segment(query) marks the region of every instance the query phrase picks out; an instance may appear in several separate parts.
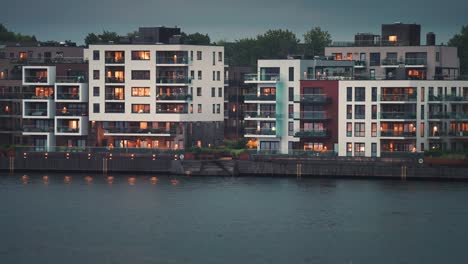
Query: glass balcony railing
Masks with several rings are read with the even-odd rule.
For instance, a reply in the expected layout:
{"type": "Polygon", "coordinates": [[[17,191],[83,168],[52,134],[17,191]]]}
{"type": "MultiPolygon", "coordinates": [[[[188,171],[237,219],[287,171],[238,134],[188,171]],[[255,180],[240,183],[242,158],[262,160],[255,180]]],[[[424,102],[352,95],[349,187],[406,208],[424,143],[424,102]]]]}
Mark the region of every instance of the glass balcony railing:
{"type": "Polygon", "coordinates": [[[260,113],[256,111],[245,111],[244,114],[244,118],[276,118],[276,112],[274,111],[260,111],[260,113]]]}
{"type": "Polygon", "coordinates": [[[244,77],[244,81],[280,81],[280,75],[277,73],[273,73],[275,74],[259,74],[261,75],[255,74],[245,74],[244,77]]]}
{"type": "Polygon", "coordinates": [[[294,136],[296,137],[303,138],[319,137],[320,138],[327,137],[328,135],[328,130],[324,129],[321,129],[317,130],[302,130],[295,132],[294,136]]]}
{"type": "Polygon", "coordinates": [[[359,61],[357,60],[353,62],[355,63],[354,66],[357,67],[366,67],[366,61],[359,61]]]}
{"type": "Polygon", "coordinates": [[[429,119],[468,119],[468,113],[462,112],[429,112],[429,119]]]}
{"type": "Polygon", "coordinates": [[[124,83],[125,81],[125,79],[124,78],[114,77],[106,77],[106,83],[124,83]]]}
{"type": "Polygon", "coordinates": [[[178,56],[172,56],[164,57],[158,56],[156,59],[156,63],[159,64],[188,64],[190,63],[190,59],[188,57],[178,56]]]}
{"type": "Polygon", "coordinates": [[[169,100],[167,101],[175,100],[188,101],[192,100],[192,95],[190,94],[159,94],[156,96],[156,100],[169,100]]]}
{"type": "Polygon", "coordinates": [[[259,94],[261,95],[255,94],[248,94],[244,95],[244,101],[276,101],[276,94],[259,94]]]}
{"type": "Polygon", "coordinates": [[[79,128],[77,128],[79,127],[73,128],[66,126],[57,126],[56,129],[57,132],[62,133],[79,133],[79,128]]]}
{"type": "Polygon", "coordinates": [[[324,94],[305,94],[301,95],[295,95],[294,100],[294,101],[304,103],[327,103],[331,101],[331,98],[327,96],[324,94]]]}
{"type": "Polygon", "coordinates": [[[468,137],[468,131],[449,131],[448,135],[454,137],[468,137]]]}
{"type": "Polygon", "coordinates": [[[46,83],[48,82],[48,78],[47,77],[37,76],[25,76],[24,79],[26,83],[46,83]]]}
{"type": "Polygon", "coordinates": [[[57,95],[57,99],[66,100],[80,100],[79,95],[78,93],[62,93],[58,92],[57,95]]]}
{"type": "Polygon", "coordinates": [[[23,113],[25,113],[25,116],[36,116],[38,117],[43,116],[47,116],[47,110],[46,108],[36,109],[27,110],[23,113]]]}
{"type": "Polygon", "coordinates": [[[84,76],[57,76],[56,78],[56,82],[59,83],[83,83],[87,82],[87,78],[84,76]]]}
{"type": "Polygon", "coordinates": [[[464,101],[468,101],[468,96],[458,96],[454,95],[440,96],[429,95],[429,101],[464,101]]]}
{"type": "Polygon", "coordinates": [[[328,115],[327,115],[326,111],[304,111],[300,112],[295,112],[294,115],[294,119],[313,120],[324,120],[328,119],[328,115]]]}
{"type": "Polygon", "coordinates": [[[112,127],[108,127],[106,128],[102,128],[104,129],[106,134],[175,134],[175,129],[157,128],[146,128],[144,129],[136,127],[132,128],[124,128],[112,127]]]}
{"type": "Polygon", "coordinates": [[[105,63],[108,64],[121,64],[125,63],[125,58],[123,57],[106,57],[105,59],[105,63]]]}
{"type": "Polygon", "coordinates": [[[53,132],[53,127],[44,126],[28,125],[24,125],[23,127],[23,131],[26,132],[53,132]]]}
{"type": "Polygon", "coordinates": [[[416,113],[414,112],[381,112],[380,114],[380,118],[383,119],[416,119],[416,113]]]}
{"type": "Polygon", "coordinates": [[[276,135],[276,130],[272,128],[259,128],[261,129],[255,128],[245,128],[244,134],[245,132],[246,136],[247,134],[252,135],[276,135]]]}
{"type": "Polygon", "coordinates": [[[175,109],[175,110],[171,108],[168,108],[164,109],[158,109],[157,108],[156,113],[167,114],[187,114],[188,112],[188,110],[186,109],[175,109]]]}
{"type": "Polygon", "coordinates": [[[180,77],[158,77],[156,78],[156,82],[159,84],[190,84],[192,80],[192,78],[188,76],[182,76],[180,77]]]}
{"type": "Polygon", "coordinates": [[[65,109],[67,110],[61,109],[57,109],[55,113],[57,117],[58,116],[87,116],[88,114],[88,113],[87,109],[65,109]]]}
{"type": "Polygon", "coordinates": [[[425,58],[406,58],[405,61],[405,65],[426,65],[427,63],[427,59],[425,58]]]}
{"type": "Polygon", "coordinates": [[[381,130],[380,132],[380,136],[385,137],[415,137],[416,135],[416,131],[404,131],[386,130],[381,130]]]}
{"type": "Polygon", "coordinates": [[[416,101],[417,99],[417,94],[415,93],[411,94],[385,94],[381,95],[380,100],[383,101],[416,101]]]}
{"type": "Polygon", "coordinates": [[[396,66],[400,64],[402,64],[404,63],[395,58],[386,58],[381,61],[381,63],[382,65],[387,66],[396,66]]]}

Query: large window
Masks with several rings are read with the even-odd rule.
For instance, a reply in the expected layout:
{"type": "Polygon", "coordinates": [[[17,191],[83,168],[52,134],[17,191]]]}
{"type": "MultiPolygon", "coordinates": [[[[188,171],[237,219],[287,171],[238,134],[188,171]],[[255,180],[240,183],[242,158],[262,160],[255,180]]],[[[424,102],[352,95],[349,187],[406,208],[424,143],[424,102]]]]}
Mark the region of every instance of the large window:
{"type": "Polygon", "coordinates": [[[150,51],[132,51],[132,60],[150,60],[150,51]]]}
{"type": "Polygon", "coordinates": [[[105,112],[108,113],[125,113],[125,103],[105,103],[105,112]]]}
{"type": "Polygon", "coordinates": [[[357,102],[361,102],[365,101],[365,87],[355,87],[355,101],[357,102]]]}
{"type": "Polygon", "coordinates": [[[202,60],[202,51],[197,51],[197,60],[202,60]]]}
{"type": "Polygon", "coordinates": [[[347,102],[351,102],[352,100],[352,87],[347,87],[347,102]]]}
{"type": "Polygon", "coordinates": [[[365,119],[365,105],[355,105],[355,119],[365,119]]]}
{"type": "Polygon", "coordinates": [[[94,103],[93,106],[93,113],[100,113],[100,104],[98,103],[94,103]]]}
{"type": "Polygon", "coordinates": [[[373,98],[371,98],[372,102],[376,102],[377,100],[377,87],[372,87],[372,93],[371,97],[373,98]]]}
{"type": "Polygon", "coordinates": [[[108,100],[125,100],[124,87],[119,87],[107,86],[105,90],[105,99],[108,100]]]}
{"type": "Polygon", "coordinates": [[[201,87],[197,87],[197,96],[202,96],[202,88],[201,87]]]}
{"type": "Polygon", "coordinates": [[[354,136],[357,137],[365,137],[365,123],[355,123],[355,129],[354,136]]]}
{"type": "Polygon", "coordinates": [[[95,80],[99,80],[100,74],[99,75],[99,70],[93,70],[93,79],[95,80]]]}
{"type": "Polygon", "coordinates": [[[370,53],[370,66],[380,66],[380,53],[370,53]]]}
{"type": "Polygon", "coordinates": [[[211,97],[215,97],[216,95],[216,91],[215,87],[212,87],[211,92],[211,97]]]}
{"type": "Polygon", "coordinates": [[[99,96],[100,95],[100,91],[99,87],[93,87],[93,96],[99,96]]]}
{"type": "Polygon", "coordinates": [[[289,81],[294,81],[294,67],[289,67],[289,81]]]}
{"type": "Polygon", "coordinates": [[[223,56],[222,52],[218,52],[218,61],[221,62],[222,62],[223,58],[223,56]]]}
{"type": "Polygon", "coordinates": [[[223,95],[223,89],[224,88],[220,87],[218,89],[218,97],[222,97],[223,95]]]}
{"type": "Polygon", "coordinates": [[[132,104],[132,113],[150,113],[150,105],[148,104],[132,104]]]}
{"type": "Polygon", "coordinates": [[[98,50],[94,50],[93,53],[93,60],[99,60],[100,58],[100,51],[98,50]]]}
{"type": "Polygon", "coordinates": [[[150,88],[148,87],[132,87],[132,96],[135,97],[149,97],[150,95],[150,88]]]}
{"type": "Polygon", "coordinates": [[[365,156],[365,143],[355,143],[354,154],[354,156],[358,157],[363,156],[365,156]]]}
{"type": "Polygon", "coordinates": [[[148,70],[134,70],[131,72],[132,80],[149,80],[150,78],[150,71],[148,70]]]}

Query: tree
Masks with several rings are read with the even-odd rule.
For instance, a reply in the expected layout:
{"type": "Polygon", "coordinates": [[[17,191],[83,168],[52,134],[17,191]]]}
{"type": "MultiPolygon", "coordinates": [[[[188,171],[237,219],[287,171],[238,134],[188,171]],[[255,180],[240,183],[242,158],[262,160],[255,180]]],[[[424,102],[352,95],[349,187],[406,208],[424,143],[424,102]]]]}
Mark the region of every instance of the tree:
{"type": "Polygon", "coordinates": [[[278,30],[269,30],[262,35],[257,35],[257,45],[259,49],[260,54],[260,58],[265,59],[277,59],[286,58],[288,55],[296,53],[298,50],[298,45],[299,41],[294,33],[288,30],[276,29],[278,30]]]}
{"type": "Polygon", "coordinates": [[[112,42],[116,43],[119,41],[120,37],[116,32],[113,32],[104,30],[102,34],[97,35],[94,33],[89,33],[85,38],[85,43],[86,45],[104,43],[108,43],[112,41],[112,42]]]}
{"type": "Polygon", "coordinates": [[[327,32],[329,31],[322,31],[321,27],[316,27],[304,33],[304,38],[305,46],[304,55],[309,56],[324,55],[325,47],[331,44],[332,40],[331,39],[331,35],[327,32]]]}
{"type": "Polygon", "coordinates": [[[463,26],[460,33],[455,35],[449,40],[448,44],[449,46],[453,46],[458,48],[458,56],[460,60],[460,74],[463,75],[468,75],[468,24],[467,26],[463,26]]]}
{"type": "Polygon", "coordinates": [[[3,24],[0,24],[0,42],[37,42],[37,40],[35,36],[34,35],[30,36],[28,35],[24,35],[17,33],[9,31],[3,24]]]}
{"type": "Polygon", "coordinates": [[[182,33],[181,42],[185,44],[200,45],[208,45],[211,43],[208,34],[203,34],[196,32],[197,33],[190,34],[182,33]]]}

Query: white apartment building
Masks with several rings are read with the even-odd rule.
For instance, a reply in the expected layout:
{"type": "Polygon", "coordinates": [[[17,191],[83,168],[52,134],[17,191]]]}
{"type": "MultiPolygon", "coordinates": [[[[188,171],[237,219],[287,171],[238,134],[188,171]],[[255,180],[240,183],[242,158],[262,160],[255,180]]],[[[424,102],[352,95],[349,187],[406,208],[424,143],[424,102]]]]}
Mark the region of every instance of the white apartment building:
{"type": "Polygon", "coordinates": [[[439,149],[455,151],[466,151],[468,147],[468,81],[436,81],[426,80],[419,81],[397,80],[393,81],[389,80],[372,81],[356,80],[346,81],[339,81],[339,112],[338,117],[339,145],[338,150],[340,156],[388,157],[408,153],[420,152],[431,149],[439,149]]]}
{"type": "Polygon", "coordinates": [[[224,46],[209,46],[170,44],[141,45],[137,44],[127,44],[105,45],[91,45],[84,52],[84,56],[89,62],[89,114],[92,138],[96,138],[95,146],[179,149],[195,146],[206,147],[221,144],[223,139],[224,101],[224,46]]]}

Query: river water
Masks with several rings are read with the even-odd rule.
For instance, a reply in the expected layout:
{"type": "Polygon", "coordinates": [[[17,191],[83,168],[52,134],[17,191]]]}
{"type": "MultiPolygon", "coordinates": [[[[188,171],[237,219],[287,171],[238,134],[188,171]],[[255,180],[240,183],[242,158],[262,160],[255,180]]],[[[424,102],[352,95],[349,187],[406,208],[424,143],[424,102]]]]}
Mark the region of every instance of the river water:
{"type": "Polygon", "coordinates": [[[109,178],[100,175],[54,175],[32,174],[25,176],[21,175],[0,176],[0,263],[254,263],[432,263],[468,263],[468,182],[420,182],[384,180],[363,180],[268,178],[180,177],[160,176],[116,176],[109,178]]]}

